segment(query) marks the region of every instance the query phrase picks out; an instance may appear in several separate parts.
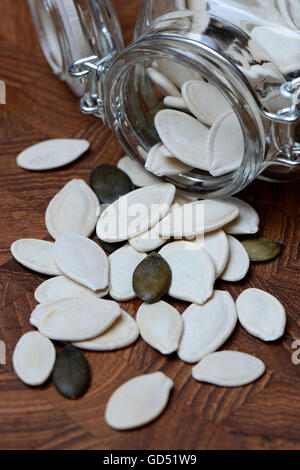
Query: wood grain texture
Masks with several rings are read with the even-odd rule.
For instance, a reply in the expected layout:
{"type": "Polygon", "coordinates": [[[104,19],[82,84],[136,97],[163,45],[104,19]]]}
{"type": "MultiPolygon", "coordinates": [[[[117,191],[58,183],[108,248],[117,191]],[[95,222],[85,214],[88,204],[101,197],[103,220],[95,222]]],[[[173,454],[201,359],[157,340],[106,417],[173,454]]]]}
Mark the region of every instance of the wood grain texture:
{"type": "MultiPolygon", "coordinates": [[[[285,243],[284,254],[273,263],[252,265],[248,278],[237,285],[218,282],[217,288],[228,289],[235,298],[247,287],[262,288],[275,295],[286,307],[288,318],[287,330],[283,339],[273,344],[265,344],[251,337],[239,325],[225,347],[254,354],[266,362],[267,372],[258,382],[242,388],[228,390],[195,382],[191,376],[191,366],[183,364],[174,356],[166,358],[150,348],[140,339],[133,347],[111,353],[86,353],[93,372],[92,385],[87,395],[77,402],[68,401],[58,394],[51,383],[36,389],[29,389],[15,377],[11,362],[14,347],[21,335],[30,330],[29,317],[35,305],[33,291],[45,278],[27,270],[12,259],[9,248],[12,242],[22,237],[35,237],[49,240],[44,221],[44,213],[49,200],[69,180],[76,177],[88,180],[91,172],[98,163],[116,163],[123,153],[112,133],[98,120],[80,114],[76,100],[66,87],[54,77],[42,55],[29,19],[29,13],[25,1],[1,0],[0,5],[0,78],[7,83],[7,104],[0,107],[0,312],[0,339],[7,344],[7,365],[0,367],[0,449],[300,449],[300,366],[292,365],[293,341],[300,338],[300,303],[299,296],[300,276],[299,213],[300,201],[298,184],[274,185],[256,181],[241,195],[258,210],[262,220],[260,235],[285,243]],[[120,433],[109,428],[104,422],[104,412],[107,401],[113,391],[125,381],[140,374],[160,370],[165,372],[175,383],[170,402],[164,414],[155,422],[139,430],[120,433]],[[58,137],[80,137],[91,141],[91,150],[81,159],[68,167],[48,173],[30,173],[18,168],[15,161],[17,154],[26,147],[44,139],[58,137]]],[[[139,2],[135,0],[116,0],[127,43],[131,38],[139,2]]],[[[141,302],[135,301],[121,306],[134,317],[141,302]]],[[[172,302],[182,312],[188,304],[172,302]]]]}

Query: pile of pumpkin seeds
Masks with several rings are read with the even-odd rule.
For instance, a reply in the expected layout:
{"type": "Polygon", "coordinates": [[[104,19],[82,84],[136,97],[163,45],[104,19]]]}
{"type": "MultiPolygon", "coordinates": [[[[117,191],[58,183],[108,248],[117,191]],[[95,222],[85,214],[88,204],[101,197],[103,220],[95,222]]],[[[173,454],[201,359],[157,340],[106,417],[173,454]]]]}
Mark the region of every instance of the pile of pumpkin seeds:
{"type": "MultiPolygon", "coordinates": [[[[89,186],[82,180],[74,179],[64,186],[51,200],[45,214],[46,229],[55,242],[25,238],[14,242],[11,248],[12,255],[19,263],[36,272],[51,276],[36,289],[35,298],[38,304],[30,316],[30,323],[39,331],[26,333],[19,341],[13,354],[13,364],[18,377],[29,386],[40,386],[51,377],[54,385],[61,394],[70,399],[77,399],[86,393],[90,384],[91,370],[82,350],[99,351],[110,351],[130,346],[141,336],[148,345],[164,355],[177,354],[182,361],[193,364],[192,375],[195,380],[225,387],[238,387],[256,380],[264,373],[265,367],[262,361],[243,352],[231,351],[218,351],[232,334],[238,321],[252,335],[264,341],[275,341],[283,335],[286,322],[285,310],[276,298],[261,290],[249,289],[243,292],[235,303],[228,292],[213,289],[217,278],[231,282],[241,281],[247,274],[251,261],[265,261],[273,259],[281,253],[283,246],[268,239],[253,238],[259,229],[259,217],[255,210],[245,202],[233,197],[222,200],[201,200],[153,177],[127,156],[119,161],[118,166],[101,165],[92,172],[89,186]],[[135,320],[119,307],[119,303],[136,298],[143,300],[135,320]],[[163,298],[167,294],[175,299],[191,303],[182,315],[163,298]],[[68,344],[57,356],[53,341],[68,344]],[[142,208],[137,219],[130,217],[137,207],[142,208]],[[100,245],[89,238],[96,230],[100,245]],[[253,237],[241,242],[235,236],[253,237]]],[[[160,371],[134,378],[117,389],[108,402],[105,415],[107,423],[115,429],[124,430],[141,426],[155,419],[166,407],[173,382],[160,371]]],[[[22,154],[39,169],[53,168],[56,142],[49,141],[39,144],[41,154],[39,158],[35,146],[22,154]]],[[[68,158],[71,161],[89,147],[87,143],[72,141],[68,158]]]]}

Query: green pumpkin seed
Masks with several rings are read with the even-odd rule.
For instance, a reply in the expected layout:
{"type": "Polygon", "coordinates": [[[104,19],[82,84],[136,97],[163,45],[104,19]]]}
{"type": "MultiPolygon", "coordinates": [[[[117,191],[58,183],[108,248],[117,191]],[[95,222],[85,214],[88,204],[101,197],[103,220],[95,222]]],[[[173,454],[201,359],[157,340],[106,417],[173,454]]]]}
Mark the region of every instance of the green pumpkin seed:
{"type": "Polygon", "coordinates": [[[172,274],[170,267],[166,261],[159,255],[155,253],[152,253],[139,264],[133,275],[133,289],[138,297],[145,302],[152,303],[159,301],[162,296],[168,292],[171,284],[172,274]]]}
{"type": "Polygon", "coordinates": [[[124,246],[127,241],[118,242],[114,243],[111,243],[105,242],[101,240],[101,244],[105,251],[110,254],[114,253],[116,251],[124,246]]]}
{"type": "Polygon", "coordinates": [[[87,391],[89,387],[91,378],[90,366],[84,355],[75,347],[69,344],[57,356],[56,362],[52,376],[53,383],[58,391],[65,397],[74,400],[83,396],[87,391]]]}
{"type": "Polygon", "coordinates": [[[91,175],[90,180],[90,185],[91,187],[98,197],[100,203],[105,204],[112,204],[122,196],[134,190],[134,185],[126,173],[114,166],[110,165],[101,165],[94,170],[91,175]]]}
{"type": "Polygon", "coordinates": [[[251,262],[263,262],[272,260],[278,257],[282,253],[284,246],[282,243],[275,242],[272,240],[265,238],[259,238],[255,239],[250,239],[242,241],[242,243],[248,254],[250,258],[251,262]]]}
{"type": "Polygon", "coordinates": [[[156,130],[155,124],[154,122],[156,114],[160,111],[167,109],[169,109],[162,101],[151,108],[145,116],[145,125],[147,129],[151,134],[155,140],[159,140],[159,138],[158,134],[156,130]]]}

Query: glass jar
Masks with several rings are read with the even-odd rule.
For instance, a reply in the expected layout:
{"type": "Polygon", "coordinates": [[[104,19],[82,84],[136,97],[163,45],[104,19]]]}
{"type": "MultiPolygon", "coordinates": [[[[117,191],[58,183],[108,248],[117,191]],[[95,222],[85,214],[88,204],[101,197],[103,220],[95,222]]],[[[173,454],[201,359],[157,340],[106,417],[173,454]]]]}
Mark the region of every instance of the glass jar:
{"type": "MultiPolygon", "coordinates": [[[[225,174],[215,175],[206,166],[188,167],[186,171],[161,176],[180,188],[208,197],[220,197],[237,193],[258,177],[280,182],[296,180],[300,173],[300,137],[297,127],[300,116],[300,36],[299,32],[300,16],[295,4],[300,8],[300,0],[168,0],[143,0],[132,44],[124,50],[115,12],[110,1],[92,0],[29,0],[45,53],[52,67],[78,94],[82,93],[81,111],[99,116],[113,131],[126,153],[144,167],[154,146],[164,142],[169,157],[174,155],[164,140],[154,118],[156,111],[164,112],[163,100],[169,93],[181,98],[181,86],[192,80],[210,85],[237,117],[238,130],[243,137],[239,164],[225,174]],[[58,7],[59,3],[72,4],[66,18],[58,7]],[[82,46],[74,52],[75,36],[82,46]],[[74,77],[78,79],[78,89],[74,82],[74,77]],[[71,78],[66,74],[69,66],[71,78]]],[[[187,137],[177,129],[177,135],[171,136],[178,144],[187,137]]],[[[177,113],[185,113],[197,119],[190,106],[186,110],[178,109],[177,113]]],[[[202,122],[210,136],[215,123],[202,122]]],[[[211,147],[200,150],[206,153],[209,161],[211,147]]],[[[224,138],[224,152],[231,148],[224,138]]],[[[173,160],[178,163],[180,151],[173,160]]],[[[231,133],[233,142],[235,146],[235,133],[231,133]]],[[[216,101],[216,115],[220,111],[216,101]]]]}

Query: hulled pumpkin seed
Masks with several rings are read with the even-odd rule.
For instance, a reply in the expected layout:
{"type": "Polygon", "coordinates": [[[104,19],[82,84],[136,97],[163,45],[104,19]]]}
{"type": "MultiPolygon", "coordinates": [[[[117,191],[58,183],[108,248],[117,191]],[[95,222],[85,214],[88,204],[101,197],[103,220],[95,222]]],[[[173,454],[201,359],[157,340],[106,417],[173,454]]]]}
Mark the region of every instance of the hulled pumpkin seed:
{"type": "Polygon", "coordinates": [[[134,188],[133,184],[128,175],[118,168],[114,166],[105,164],[97,167],[92,173],[90,179],[90,185],[91,187],[98,197],[99,201],[104,204],[112,204],[122,196],[131,192],[134,188]]]}
{"type": "MultiPolygon", "coordinates": [[[[158,112],[168,109],[168,108],[162,101],[154,106],[146,113],[145,118],[145,125],[148,131],[150,131],[154,139],[155,137],[158,141],[159,137],[157,133],[154,120],[158,112]]],[[[145,159],[146,159],[147,153],[145,157],[145,155],[140,155],[145,159]]],[[[151,183],[154,184],[156,183],[151,183]]]]}
{"type": "Polygon", "coordinates": [[[105,242],[101,240],[101,244],[105,251],[109,254],[111,254],[123,247],[126,243],[126,241],[119,242],[115,243],[111,243],[105,242]]]}
{"type": "Polygon", "coordinates": [[[38,333],[39,332],[29,332],[22,336],[16,346],[13,355],[13,365],[16,373],[21,380],[28,385],[33,386],[39,386],[46,382],[52,371],[55,363],[56,351],[51,341],[38,333]]]}
{"type": "Polygon", "coordinates": [[[67,345],[62,352],[60,352],[57,356],[56,362],[52,376],[53,383],[57,390],[65,397],[73,400],[78,399],[86,393],[89,387],[91,379],[91,373],[89,363],[83,354],[77,348],[72,345],[67,345]]]}
{"type": "MultiPolygon", "coordinates": [[[[159,178],[156,177],[143,169],[141,165],[140,165],[131,158],[129,156],[125,156],[118,162],[117,166],[129,176],[133,183],[136,187],[140,187],[151,186],[155,184],[159,184],[160,182],[159,178]]],[[[147,159],[147,152],[145,156],[147,159]]]]}
{"type": "Polygon", "coordinates": [[[164,294],[168,292],[171,284],[172,274],[170,267],[166,261],[159,255],[155,253],[152,253],[143,261],[139,265],[136,269],[133,275],[133,289],[138,297],[145,302],[150,303],[158,302],[164,294]]]}
{"type": "Polygon", "coordinates": [[[252,239],[241,241],[248,254],[251,262],[261,262],[270,261],[278,257],[282,253],[284,246],[282,243],[274,242],[273,240],[265,238],[255,238],[257,239],[252,239]]]}
{"type": "Polygon", "coordinates": [[[105,417],[107,424],[115,429],[122,430],[126,430],[136,428],[144,425],[152,421],[158,417],[166,407],[171,389],[173,386],[173,381],[167,377],[161,372],[157,372],[151,374],[139,376],[128,381],[117,389],[110,398],[106,408],[105,417]]]}

